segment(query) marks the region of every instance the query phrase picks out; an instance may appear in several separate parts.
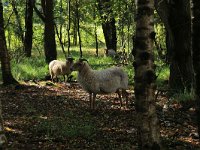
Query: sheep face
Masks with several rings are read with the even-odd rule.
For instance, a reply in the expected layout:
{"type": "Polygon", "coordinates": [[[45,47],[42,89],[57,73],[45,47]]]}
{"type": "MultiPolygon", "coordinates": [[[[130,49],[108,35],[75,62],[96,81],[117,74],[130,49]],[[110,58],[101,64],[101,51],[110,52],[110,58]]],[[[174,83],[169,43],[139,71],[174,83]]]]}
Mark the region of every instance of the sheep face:
{"type": "Polygon", "coordinates": [[[84,66],[85,62],[78,60],[77,62],[72,65],[70,69],[72,70],[70,71],[81,71],[82,67],[84,66]]]}
{"type": "Polygon", "coordinates": [[[72,59],[72,61],[67,60],[66,62],[66,66],[69,66],[70,69],[72,67],[74,63],[72,59]]]}

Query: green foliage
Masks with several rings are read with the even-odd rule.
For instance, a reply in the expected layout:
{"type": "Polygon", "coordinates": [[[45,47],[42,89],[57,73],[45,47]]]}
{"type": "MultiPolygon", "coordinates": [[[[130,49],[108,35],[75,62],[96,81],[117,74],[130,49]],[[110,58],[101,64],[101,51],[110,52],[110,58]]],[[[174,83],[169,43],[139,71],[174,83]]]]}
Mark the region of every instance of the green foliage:
{"type": "Polygon", "coordinates": [[[26,80],[39,79],[43,79],[48,72],[48,67],[46,63],[45,62],[44,57],[39,57],[39,56],[37,57],[27,58],[23,58],[23,60],[17,63],[16,61],[12,61],[12,72],[14,77],[18,80],[26,80]]]}
{"type": "Polygon", "coordinates": [[[177,92],[172,96],[172,100],[177,102],[181,102],[194,101],[195,99],[195,94],[193,90],[190,92],[189,92],[186,90],[183,91],[185,92],[177,92]]]}
{"type": "MultiPolygon", "coordinates": [[[[48,64],[46,64],[43,54],[43,52],[41,56],[40,51],[34,50],[33,56],[31,58],[27,58],[23,56],[19,59],[12,59],[11,64],[12,73],[15,78],[20,81],[27,80],[32,80],[34,79],[39,80],[43,80],[47,74],[48,75],[49,75],[48,64]]],[[[96,49],[92,49],[84,47],[83,50],[83,57],[86,58],[93,69],[103,69],[116,65],[116,61],[110,57],[105,57],[103,53],[104,49],[100,49],[99,53],[99,57],[96,57],[95,50],[96,49]]],[[[129,65],[125,65],[124,67],[129,76],[129,84],[133,84],[133,74],[134,76],[133,69],[131,62],[129,65]]],[[[78,47],[73,47],[71,51],[71,56],[75,58],[76,60],[79,59],[79,51],[78,47]]],[[[58,49],[58,59],[61,60],[65,60],[64,54],[62,53],[61,49],[58,49]]],[[[73,72],[72,75],[74,75],[74,79],[76,79],[77,72],[73,72]]],[[[0,76],[1,78],[1,73],[0,76]]]]}
{"type": "Polygon", "coordinates": [[[158,88],[162,88],[166,86],[166,82],[168,82],[169,78],[169,73],[170,75],[169,68],[167,65],[162,65],[164,66],[158,66],[156,70],[156,75],[158,76],[156,81],[158,88]]]}
{"type": "MultiPolygon", "coordinates": [[[[15,14],[13,12],[13,8],[11,4],[11,1],[3,0],[4,8],[4,15],[7,46],[11,57],[11,64],[12,72],[14,76],[17,80],[28,80],[37,79],[39,80],[44,79],[45,76],[49,74],[48,65],[45,63],[43,43],[44,29],[44,22],[39,18],[34,11],[33,18],[33,45],[32,54],[33,54],[31,58],[25,58],[23,51],[23,44],[17,32],[19,31],[17,23],[15,14]]],[[[105,47],[104,37],[101,25],[102,21],[99,12],[97,9],[97,2],[92,0],[85,0],[81,1],[78,1],[79,5],[80,25],[81,37],[82,41],[83,57],[88,59],[89,62],[94,69],[101,69],[109,67],[117,63],[112,58],[104,57],[103,50],[105,47]],[[98,59],[95,55],[95,41],[94,28],[95,24],[97,27],[97,31],[99,46],[99,55],[98,59]]],[[[129,0],[111,0],[110,3],[112,8],[112,12],[110,17],[114,17],[116,21],[118,46],[118,52],[123,51],[122,46],[125,42],[125,50],[128,56],[132,48],[132,38],[131,38],[134,33],[135,28],[134,19],[135,5],[133,1],[129,0]]],[[[66,1],[54,1],[54,15],[55,21],[59,34],[62,33],[62,41],[65,47],[65,51],[67,51],[67,29],[69,16],[67,11],[68,9],[68,5],[66,1]]],[[[157,69],[158,78],[158,82],[168,79],[169,73],[167,67],[162,68],[164,63],[158,54],[155,49],[156,62],[161,69],[157,69]]],[[[76,32],[76,23],[75,13],[76,9],[75,1],[71,1],[71,5],[70,9],[71,13],[71,27],[70,31],[71,45],[75,44],[74,42],[75,38],[79,38],[74,36],[76,32]]],[[[161,44],[165,49],[165,33],[164,28],[156,14],[156,19],[159,20],[155,25],[156,35],[159,44],[161,44]]],[[[25,20],[24,16],[25,10],[25,5],[24,1],[20,0],[19,1],[15,1],[16,7],[19,14],[23,32],[25,32],[25,20]]],[[[131,61],[128,66],[124,66],[129,76],[129,83],[133,85],[133,79],[134,73],[131,61]]],[[[56,37],[56,41],[58,52],[58,59],[64,60],[65,58],[60,48],[60,44],[57,35],[56,37]]],[[[74,47],[71,47],[71,55],[77,59],[79,58],[79,49],[77,45],[74,45],[74,47]]],[[[36,0],[36,6],[42,13],[41,5],[41,1],[36,0]]],[[[0,72],[0,80],[2,78],[0,72]]],[[[76,76],[76,72],[72,74],[76,76]]],[[[105,13],[109,11],[103,12],[105,13]]]]}

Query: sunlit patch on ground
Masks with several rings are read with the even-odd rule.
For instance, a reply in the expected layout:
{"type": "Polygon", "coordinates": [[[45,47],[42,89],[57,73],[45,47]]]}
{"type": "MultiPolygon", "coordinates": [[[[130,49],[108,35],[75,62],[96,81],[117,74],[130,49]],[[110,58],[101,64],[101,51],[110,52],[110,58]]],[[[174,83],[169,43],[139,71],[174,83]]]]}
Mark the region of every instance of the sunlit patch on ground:
{"type": "MultiPolygon", "coordinates": [[[[44,82],[28,82],[20,87],[0,87],[0,99],[2,100],[3,110],[3,116],[6,135],[9,143],[7,148],[14,149],[27,149],[31,148],[38,149],[136,149],[137,145],[136,136],[137,136],[136,123],[136,114],[134,106],[134,95],[133,90],[128,91],[131,102],[129,108],[120,107],[120,103],[116,94],[101,95],[97,95],[96,106],[96,110],[91,110],[89,106],[89,96],[77,83],[69,84],[60,83],[52,84],[47,84],[44,82]]],[[[168,149],[196,149],[200,148],[200,144],[195,135],[197,131],[194,122],[194,111],[187,110],[185,111],[179,110],[182,108],[175,106],[181,104],[171,104],[164,109],[163,109],[168,100],[164,95],[160,95],[157,100],[158,108],[158,114],[161,126],[161,136],[168,149]]],[[[125,107],[125,100],[123,104],[125,107]]]]}

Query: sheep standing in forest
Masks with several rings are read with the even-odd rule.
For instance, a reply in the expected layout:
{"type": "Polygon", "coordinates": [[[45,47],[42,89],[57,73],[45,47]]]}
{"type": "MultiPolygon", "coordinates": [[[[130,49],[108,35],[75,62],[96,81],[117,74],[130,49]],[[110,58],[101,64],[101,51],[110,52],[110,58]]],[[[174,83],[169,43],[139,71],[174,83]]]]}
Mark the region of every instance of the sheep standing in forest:
{"type": "Polygon", "coordinates": [[[65,81],[65,75],[67,75],[67,79],[70,74],[71,74],[72,70],[71,72],[70,68],[73,64],[73,61],[74,59],[70,57],[68,57],[66,61],[64,61],[54,60],[49,63],[49,71],[51,76],[52,82],[53,82],[55,78],[57,82],[58,80],[58,76],[63,75],[64,79],[64,83],[65,81]]]}
{"type": "Polygon", "coordinates": [[[113,58],[117,55],[116,51],[112,49],[105,49],[105,55],[113,58]]]}
{"type": "Polygon", "coordinates": [[[93,70],[89,65],[85,59],[79,59],[76,63],[75,62],[71,68],[72,71],[78,71],[78,82],[80,83],[84,90],[88,92],[89,93],[90,105],[91,108],[94,108],[95,104],[96,93],[97,94],[105,94],[112,93],[116,92],[118,95],[120,100],[121,108],[122,106],[122,96],[126,98],[126,107],[128,103],[128,94],[126,91],[127,88],[128,90],[128,76],[123,70],[121,67],[113,67],[102,70],[93,70]]]}

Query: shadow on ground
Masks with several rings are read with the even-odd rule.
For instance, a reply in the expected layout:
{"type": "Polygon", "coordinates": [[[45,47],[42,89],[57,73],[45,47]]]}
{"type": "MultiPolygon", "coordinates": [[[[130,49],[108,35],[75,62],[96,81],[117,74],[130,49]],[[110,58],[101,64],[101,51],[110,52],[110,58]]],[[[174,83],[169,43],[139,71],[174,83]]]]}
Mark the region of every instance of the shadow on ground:
{"type": "MultiPolygon", "coordinates": [[[[119,108],[119,101],[114,106],[113,101],[118,97],[114,94],[108,95],[102,95],[97,97],[97,110],[92,110],[89,108],[88,95],[76,84],[69,85],[61,83],[55,85],[44,82],[32,83],[34,82],[26,82],[22,86],[12,87],[0,87],[0,99],[2,100],[3,110],[3,115],[6,134],[8,141],[8,149],[46,149],[119,149],[127,150],[132,149],[137,149],[136,132],[136,113],[133,105],[130,109],[119,108]]],[[[198,149],[200,145],[197,138],[196,140],[191,133],[196,132],[196,128],[193,122],[192,116],[194,115],[193,112],[183,112],[175,108],[163,113],[162,111],[158,111],[161,124],[161,133],[164,142],[169,149],[198,149]]],[[[131,93],[128,98],[133,99],[133,95],[131,93]]],[[[163,97],[159,98],[162,100],[163,97]]]]}

